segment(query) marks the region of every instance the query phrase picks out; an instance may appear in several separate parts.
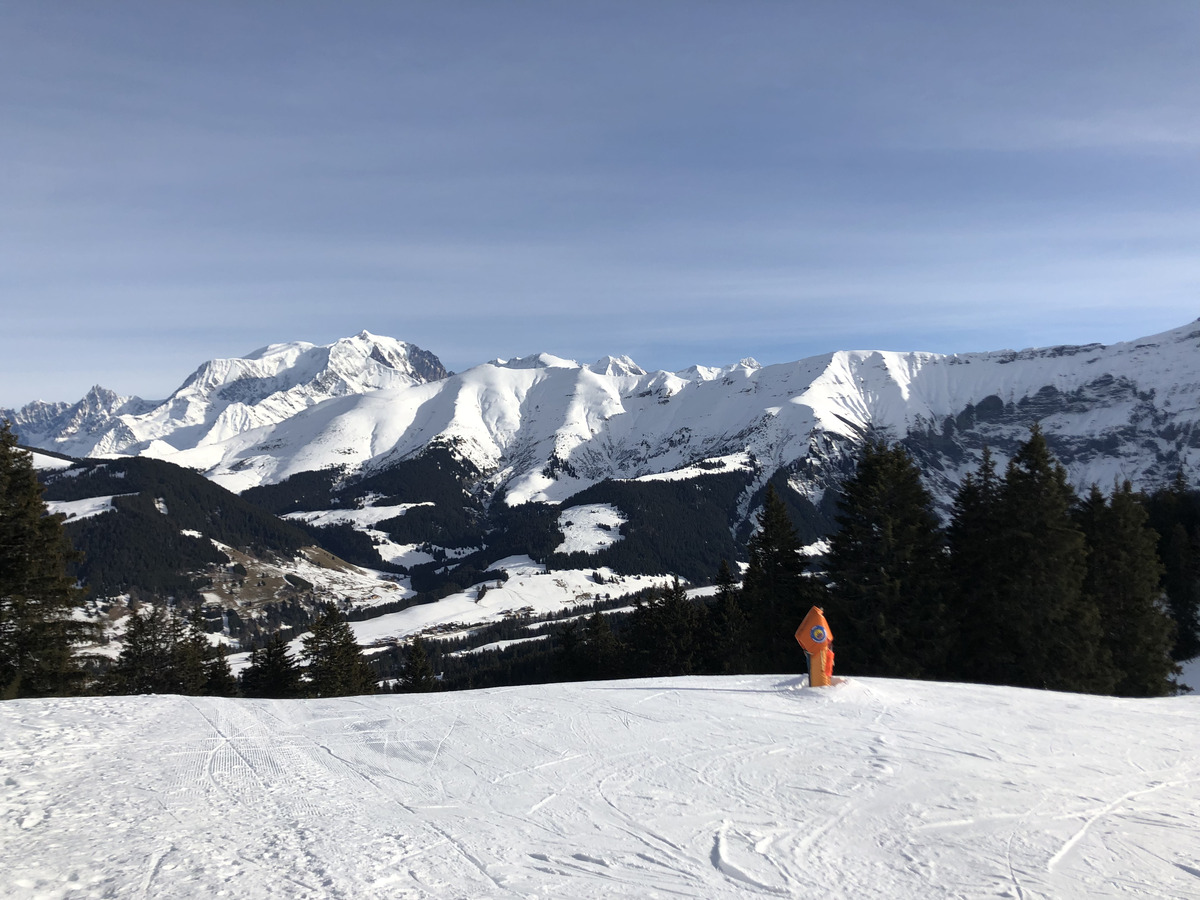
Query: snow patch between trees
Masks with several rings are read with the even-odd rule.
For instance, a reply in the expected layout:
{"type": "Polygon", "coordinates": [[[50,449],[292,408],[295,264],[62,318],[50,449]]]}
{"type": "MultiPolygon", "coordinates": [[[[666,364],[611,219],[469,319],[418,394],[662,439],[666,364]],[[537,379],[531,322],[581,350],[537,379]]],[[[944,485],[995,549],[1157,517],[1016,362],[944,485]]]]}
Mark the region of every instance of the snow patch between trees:
{"type": "Polygon", "coordinates": [[[628,519],[612,504],[586,504],[562,510],[558,519],[558,525],[565,538],[556,549],[556,553],[595,553],[622,539],[619,529],[628,519]]]}

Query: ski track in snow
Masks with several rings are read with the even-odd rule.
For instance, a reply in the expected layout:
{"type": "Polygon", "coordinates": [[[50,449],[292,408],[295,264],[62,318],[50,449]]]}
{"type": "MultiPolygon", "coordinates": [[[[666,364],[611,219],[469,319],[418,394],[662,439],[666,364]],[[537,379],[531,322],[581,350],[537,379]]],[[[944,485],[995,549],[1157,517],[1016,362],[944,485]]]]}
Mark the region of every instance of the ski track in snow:
{"type": "Polygon", "coordinates": [[[285,702],[162,697],[14,701],[0,704],[0,894],[5,898],[159,897],[317,898],[744,897],[896,898],[962,897],[1061,898],[1133,897],[1200,898],[1200,697],[1139,701],[985,687],[861,679],[814,691],[796,676],[745,676],[537,686],[442,694],[285,702]]]}

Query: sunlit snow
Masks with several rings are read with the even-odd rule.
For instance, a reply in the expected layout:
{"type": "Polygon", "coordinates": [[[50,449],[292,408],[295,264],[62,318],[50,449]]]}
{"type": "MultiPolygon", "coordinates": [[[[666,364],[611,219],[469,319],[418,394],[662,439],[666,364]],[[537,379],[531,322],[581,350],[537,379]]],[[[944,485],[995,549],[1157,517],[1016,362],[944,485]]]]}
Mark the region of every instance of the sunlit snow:
{"type": "Polygon", "coordinates": [[[897,900],[962,897],[1077,898],[1200,896],[1200,697],[1138,701],[965,685],[861,679],[813,690],[798,676],[754,676],[532,686],[470,692],[303,701],[255,701],[157,696],[13,701],[0,704],[0,893],[9,898],[208,897],[385,900],[401,898],[694,898],[795,897],[897,900]]]}
{"type": "Polygon", "coordinates": [[[128,495],[107,495],[72,501],[46,501],[47,510],[49,514],[62,514],[69,520],[76,521],[96,516],[114,510],[113,501],[114,497],[128,495]]]}
{"type": "Polygon", "coordinates": [[[562,510],[558,519],[558,526],[565,538],[556,549],[555,553],[593,553],[610,546],[621,538],[620,527],[627,521],[617,508],[609,504],[586,504],[562,510]]]}

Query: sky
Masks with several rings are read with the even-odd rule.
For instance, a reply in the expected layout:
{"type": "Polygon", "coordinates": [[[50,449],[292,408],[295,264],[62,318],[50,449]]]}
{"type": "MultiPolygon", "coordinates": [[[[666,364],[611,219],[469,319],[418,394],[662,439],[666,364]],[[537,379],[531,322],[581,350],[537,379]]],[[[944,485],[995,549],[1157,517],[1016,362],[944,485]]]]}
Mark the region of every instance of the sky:
{"type": "Polygon", "coordinates": [[[1127,340],[1186,324],[1200,312],[1200,3],[1020,2],[622,2],[125,2],[57,4],[0,0],[0,407],[79,398],[92,385],[161,400],[203,361],[290,340],[326,343],[365,330],[410,341],[438,355],[450,370],[542,351],[586,362],[626,354],[648,369],[794,360],[837,349],[964,351],[1127,340]]]}

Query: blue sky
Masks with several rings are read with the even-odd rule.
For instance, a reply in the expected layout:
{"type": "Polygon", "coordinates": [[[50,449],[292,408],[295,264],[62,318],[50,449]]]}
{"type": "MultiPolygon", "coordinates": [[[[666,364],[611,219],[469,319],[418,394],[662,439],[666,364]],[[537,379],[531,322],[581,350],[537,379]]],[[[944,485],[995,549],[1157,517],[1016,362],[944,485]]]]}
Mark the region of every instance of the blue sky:
{"type": "Polygon", "coordinates": [[[291,339],[325,343],[365,329],[418,343],[456,370],[490,359],[544,351],[585,361],[627,353],[647,369],[726,364],[749,355],[769,364],[843,348],[920,349],[948,352],[1129,339],[1184,324],[1200,314],[1200,4],[1188,2],[666,2],[180,2],[0,3],[0,406],[79,398],[93,382],[148,398],[164,397],[201,361],[291,339]]]}

